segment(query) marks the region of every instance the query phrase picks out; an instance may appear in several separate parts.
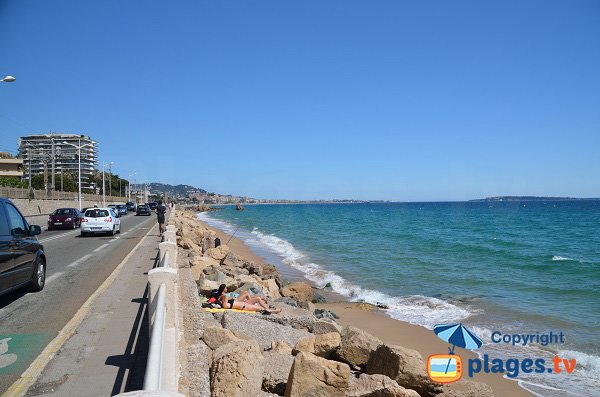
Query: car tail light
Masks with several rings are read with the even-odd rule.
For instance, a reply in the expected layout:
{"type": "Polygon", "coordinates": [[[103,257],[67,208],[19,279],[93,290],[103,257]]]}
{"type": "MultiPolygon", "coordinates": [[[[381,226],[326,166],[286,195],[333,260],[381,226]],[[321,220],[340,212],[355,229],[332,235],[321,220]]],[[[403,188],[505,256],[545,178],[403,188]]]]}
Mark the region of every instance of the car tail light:
{"type": "Polygon", "coordinates": [[[83,223],[89,221],[85,218],[81,218],[80,222],[83,223]]]}
{"type": "Polygon", "coordinates": [[[112,223],[112,218],[110,217],[108,217],[104,219],[104,222],[112,223]]]}

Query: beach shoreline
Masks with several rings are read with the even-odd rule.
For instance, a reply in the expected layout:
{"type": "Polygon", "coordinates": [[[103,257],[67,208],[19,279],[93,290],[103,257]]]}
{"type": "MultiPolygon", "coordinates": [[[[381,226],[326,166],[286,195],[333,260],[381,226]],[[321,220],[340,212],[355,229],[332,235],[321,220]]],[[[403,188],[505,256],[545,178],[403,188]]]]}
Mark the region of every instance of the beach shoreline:
{"type": "MultiPolygon", "coordinates": [[[[371,334],[387,344],[398,345],[419,351],[425,361],[430,354],[447,354],[448,344],[435,336],[432,331],[420,326],[394,319],[385,313],[385,311],[371,305],[363,305],[350,302],[342,295],[317,289],[319,293],[326,297],[328,303],[316,304],[314,307],[333,311],[340,317],[337,321],[342,325],[357,327],[371,334]]],[[[517,381],[505,378],[498,374],[484,373],[479,373],[470,378],[465,374],[462,380],[452,384],[451,388],[455,390],[464,390],[465,380],[480,382],[489,386],[496,397],[530,397],[536,395],[519,386],[517,381]]],[[[254,251],[244,241],[198,219],[201,224],[215,233],[223,243],[227,242],[231,251],[241,258],[257,263],[271,263],[266,259],[254,251]]],[[[478,358],[475,353],[458,348],[456,352],[463,358],[465,364],[469,358],[478,358]]],[[[285,279],[289,271],[282,263],[272,263],[285,279]]],[[[303,277],[299,279],[296,272],[292,272],[294,281],[302,281],[316,287],[313,282],[303,277]]]]}

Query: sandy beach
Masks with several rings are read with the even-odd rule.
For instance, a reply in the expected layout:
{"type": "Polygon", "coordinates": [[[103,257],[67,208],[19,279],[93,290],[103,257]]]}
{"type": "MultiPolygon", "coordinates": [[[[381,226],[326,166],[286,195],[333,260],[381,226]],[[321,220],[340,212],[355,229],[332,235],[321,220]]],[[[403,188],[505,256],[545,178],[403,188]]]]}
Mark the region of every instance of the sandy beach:
{"type": "MultiPolygon", "coordinates": [[[[425,361],[430,354],[447,354],[448,344],[439,339],[429,330],[423,327],[396,320],[386,315],[384,310],[378,309],[370,305],[360,304],[344,301],[343,297],[337,294],[323,293],[328,299],[328,303],[315,305],[318,308],[330,310],[338,315],[340,324],[360,328],[388,344],[398,345],[416,350],[423,356],[425,361]]],[[[533,396],[533,394],[520,387],[517,382],[494,374],[478,373],[471,380],[485,383],[491,387],[496,397],[518,397],[533,396]]],[[[218,229],[211,227],[204,222],[199,221],[206,227],[214,231],[223,243],[229,241],[228,246],[238,256],[257,263],[265,263],[266,259],[261,257],[254,252],[242,241],[234,237],[232,238],[218,229]]],[[[456,347],[456,351],[463,359],[464,366],[468,359],[478,357],[473,353],[456,347]]],[[[470,380],[465,373],[462,380],[452,384],[451,389],[462,390],[462,385],[465,378],[470,380]]],[[[302,281],[310,283],[307,279],[302,281]]]]}

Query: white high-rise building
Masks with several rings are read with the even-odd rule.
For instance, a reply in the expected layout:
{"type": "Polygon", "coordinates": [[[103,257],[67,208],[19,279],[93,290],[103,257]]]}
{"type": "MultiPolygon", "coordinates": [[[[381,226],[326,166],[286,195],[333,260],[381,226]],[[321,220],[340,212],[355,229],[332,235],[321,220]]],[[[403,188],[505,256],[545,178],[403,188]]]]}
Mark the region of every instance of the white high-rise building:
{"type": "Polygon", "coordinates": [[[23,165],[26,170],[24,178],[29,179],[29,167],[32,176],[44,173],[44,167],[46,162],[48,177],[48,183],[52,183],[52,174],[55,174],[55,186],[57,181],[56,176],[63,172],[68,172],[78,178],[78,169],[79,165],[78,150],[72,145],[87,145],[81,149],[81,171],[82,189],[93,188],[87,180],[97,168],[98,162],[98,155],[97,142],[85,135],[50,133],[46,134],[22,136],[19,140],[19,148],[18,157],[23,158],[23,165]],[[64,142],[70,143],[71,145],[65,144],[64,142]]]}

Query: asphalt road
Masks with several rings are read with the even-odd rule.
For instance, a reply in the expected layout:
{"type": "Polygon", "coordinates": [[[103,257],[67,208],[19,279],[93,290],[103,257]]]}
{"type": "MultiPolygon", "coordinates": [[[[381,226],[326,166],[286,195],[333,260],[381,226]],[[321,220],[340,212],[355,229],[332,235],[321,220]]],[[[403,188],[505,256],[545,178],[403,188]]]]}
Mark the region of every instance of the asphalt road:
{"type": "Polygon", "coordinates": [[[19,291],[0,297],[0,342],[7,337],[12,339],[7,342],[10,349],[6,353],[0,344],[0,395],[4,392],[28,367],[44,348],[57,334],[135,246],[156,222],[156,216],[137,216],[130,214],[121,218],[121,233],[114,236],[81,237],[78,230],[45,231],[37,238],[44,244],[47,260],[46,284],[43,291],[36,293],[30,293],[19,291]]]}

